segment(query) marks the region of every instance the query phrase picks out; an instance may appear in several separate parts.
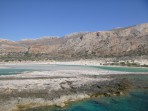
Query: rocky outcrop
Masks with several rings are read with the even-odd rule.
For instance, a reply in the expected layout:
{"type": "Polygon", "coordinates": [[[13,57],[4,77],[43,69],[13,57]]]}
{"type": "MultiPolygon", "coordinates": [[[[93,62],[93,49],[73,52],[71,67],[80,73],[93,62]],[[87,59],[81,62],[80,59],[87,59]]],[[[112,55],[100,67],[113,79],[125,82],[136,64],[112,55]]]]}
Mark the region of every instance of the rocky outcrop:
{"type": "Polygon", "coordinates": [[[148,52],[148,23],[144,24],[138,25],[130,27],[122,28],[115,29],[107,31],[89,32],[83,32],[70,34],[63,37],[46,37],[38,39],[32,40],[24,40],[15,42],[13,41],[5,40],[1,39],[0,42],[0,57],[1,61],[4,60],[31,60],[48,59],[52,60],[59,59],[57,60],[66,59],[80,59],[104,57],[115,57],[136,56],[146,55],[146,57],[148,52]]]}
{"type": "MultiPolygon", "coordinates": [[[[92,97],[103,96],[112,96],[112,95],[116,96],[124,94],[130,87],[129,86],[129,81],[125,79],[118,79],[114,80],[114,79],[101,78],[100,76],[96,77],[83,76],[83,77],[85,81],[82,81],[82,79],[78,80],[78,78],[72,78],[74,77],[69,78],[65,77],[59,78],[58,77],[45,79],[27,79],[22,80],[20,81],[24,81],[19,84],[18,85],[18,81],[14,80],[17,78],[13,78],[13,79],[9,81],[7,80],[2,81],[5,82],[1,85],[0,90],[0,110],[3,111],[25,111],[26,109],[42,107],[48,106],[55,105],[59,107],[63,107],[69,102],[76,101],[92,97]],[[9,84],[9,86],[7,85],[5,84],[9,84]],[[77,83],[81,82],[80,83],[80,84],[77,83]]],[[[82,78],[80,74],[79,73],[79,78],[82,78]]]]}

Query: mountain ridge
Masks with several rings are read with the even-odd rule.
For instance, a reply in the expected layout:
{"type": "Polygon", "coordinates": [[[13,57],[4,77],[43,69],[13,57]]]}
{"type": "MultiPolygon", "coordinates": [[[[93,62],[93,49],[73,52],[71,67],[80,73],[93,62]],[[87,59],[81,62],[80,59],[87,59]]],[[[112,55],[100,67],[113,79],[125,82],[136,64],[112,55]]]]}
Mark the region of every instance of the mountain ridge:
{"type": "Polygon", "coordinates": [[[141,24],[133,26],[121,28],[114,29],[105,31],[87,32],[78,32],[69,34],[62,37],[55,36],[55,37],[51,36],[47,36],[43,38],[32,39],[17,41],[12,41],[8,40],[0,39],[0,61],[9,60],[9,61],[14,60],[49,60],[80,59],[85,59],[89,58],[90,59],[94,58],[107,57],[124,57],[129,56],[127,57],[140,56],[145,55],[147,58],[148,52],[148,23],[144,23],[146,24],[141,24]]]}

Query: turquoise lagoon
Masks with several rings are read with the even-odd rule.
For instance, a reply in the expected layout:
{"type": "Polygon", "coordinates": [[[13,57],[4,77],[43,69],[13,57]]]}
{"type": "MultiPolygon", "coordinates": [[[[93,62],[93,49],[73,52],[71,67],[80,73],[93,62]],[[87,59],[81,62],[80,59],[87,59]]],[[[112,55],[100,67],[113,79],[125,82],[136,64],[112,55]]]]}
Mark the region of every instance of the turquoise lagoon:
{"type": "MultiPolygon", "coordinates": [[[[93,98],[80,101],[76,102],[69,103],[67,107],[62,108],[56,107],[43,107],[31,109],[25,110],[28,111],[148,111],[148,89],[136,89],[132,90],[125,95],[121,96],[103,97],[93,98]]],[[[129,80],[133,80],[138,82],[140,84],[146,84],[144,85],[148,87],[148,76],[147,74],[145,75],[131,75],[121,76],[121,78],[127,77],[129,80]]],[[[132,70],[130,68],[124,67],[123,69],[127,71],[130,71],[128,70],[129,68],[131,72],[134,69],[133,67],[132,70]]],[[[136,70],[136,72],[144,70],[143,72],[147,71],[145,69],[147,68],[144,68],[136,70]]],[[[115,70],[115,67],[112,68],[115,70]]],[[[118,68],[117,66],[116,68],[118,68]]]]}
{"type": "MultiPolygon", "coordinates": [[[[120,67],[113,66],[115,67],[107,66],[98,66],[98,68],[100,68],[106,70],[118,71],[129,72],[148,72],[148,68],[138,67],[122,67],[118,66],[120,67]]],[[[96,67],[97,69],[97,66],[95,66],[96,67]]]]}
{"type": "Polygon", "coordinates": [[[54,107],[50,108],[46,107],[31,109],[25,111],[148,111],[148,90],[133,90],[135,91],[131,91],[129,94],[122,96],[104,97],[94,98],[87,100],[79,101],[81,102],[70,103],[67,107],[63,108],[54,107]]]}
{"type": "Polygon", "coordinates": [[[0,75],[7,75],[20,74],[24,72],[40,71],[47,71],[60,70],[62,69],[67,70],[72,70],[70,69],[75,70],[82,69],[78,66],[74,66],[76,67],[72,66],[57,65],[43,64],[27,64],[29,65],[23,64],[25,65],[5,65],[4,68],[1,64],[2,68],[0,68],[0,75]]]}
{"type": "MultiPolygon", "coordinates": [[[[127,95],[121,96],[106,97],[92,98],[90,99],[77,102],[69,103],[69,105],[68,106],[64,108],[52,107],[44,107],[31,109],[25,110],[28,111],[148,111],[148,90],[138,90],[138,89],[128,93],[127,95]]],[[[8,66],[5,68],[0,68],[0,75],[4,75],[19,74],[26,71],[46,71],[63,69],[66,70],[75,70],[93,68],[108,70],[118,71],[133,72],[148,72],[148,68],[140,68],[122,67],[117,67],[99,66],[74,66],[56,65],[50,65],[46,64],[41,65],[31,64],[33,65],[28,64],[30,65],[24,65],[8,66]]],[[[148,87],[148,75],[137,75],[133,77],[132,75],[129,75],[128,79],[137,79],[137,81],[144,81],[147,85],[148,87]]]]}
{"type": "Polygon", "coordinates": [[[30,64],[26,65],[5,65],[5,68],[0,68],[0,75],[7,75],[20,74],[24,72],[37,71],[44,71],[59,70],[77,70],[94,69],[92,68],[98,69],[109,70],[116,71],[131,72],[148,72],[148,68],[141,68],[125,67],[119,67],[103,66],[87,66],[71,65],[58,65],[42,64],[30,64]]]}

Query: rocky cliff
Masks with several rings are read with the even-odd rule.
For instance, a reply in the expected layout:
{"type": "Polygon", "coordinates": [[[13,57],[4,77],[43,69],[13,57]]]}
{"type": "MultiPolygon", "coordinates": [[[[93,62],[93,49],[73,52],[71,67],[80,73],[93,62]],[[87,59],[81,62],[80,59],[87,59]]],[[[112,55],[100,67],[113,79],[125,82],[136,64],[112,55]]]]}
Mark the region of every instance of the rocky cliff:
{"type": "Polygon", "coordinates": [[[115,29],[107,31],[89,32],[83,32],[70,34],[63,37],[46,37],[32,40],[12,41],[1,39],[0,40],[0,59],[1,61],[18,60],[38,60],[42,59],[47,60],[47,59],[52,60],[76,59],[84,59],[88,58],[90,59],[94,58],[107,57],[128,57],[141,56],[145,55],[147,58],[148,52],[148,23],[144,23],[146,24],[142,24],[130,27],[122,28],[115,29]]]}

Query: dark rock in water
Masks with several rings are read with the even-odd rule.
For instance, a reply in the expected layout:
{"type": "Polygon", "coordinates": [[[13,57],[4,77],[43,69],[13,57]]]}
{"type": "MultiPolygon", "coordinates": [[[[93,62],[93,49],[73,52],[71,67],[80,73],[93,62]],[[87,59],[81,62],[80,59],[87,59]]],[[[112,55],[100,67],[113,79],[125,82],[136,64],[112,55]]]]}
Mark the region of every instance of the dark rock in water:
{"type": "Polygon", "coordinates": [[[100,102],[95,100],[91,100],[88,102],[94,105],[98,105],[103,103],[100,102]]]}
{"type": "Polygon", "coordinates": [[[124,94],[123,93],[122,91],[117,91],[119,92],[115,92],[117,93],[115,94],[119,96],[124,94]]]}
{"type": "MultiPolygon", "coordinates": [[[[37,88],[33,89],[18,91],[16,90],[10,91],[9,93],[4,93],[0,93],[0,100],[3,101],[9,101],[12,99],[16,99],[17,103],[17,104],[21,104],[24,98],[30,99],[30,97],[33,102],[38,102],[36,99],[37,98],[41,98],[41,101],[38,101],[41,102],[51,101],[56,101],[54,100],[59,99],[66,96],[66,97],[70,96],[78,97],[80,93],[82,96],[83,97],[79,99],[82,99],[86,97],[91,97],[95,98],[98,96],[104,96],[108,97],[115,96],[119,96],[127,93],[125,92],[129,90],[132,88],[136,88],[140,86],[142,87],[140,88],[145,88],[147,85],[147,81],[145,82],[141,82],[140,80],[140,85],[134,78],[132,79],[126,78],[126,76],[125,75],[121,75],[119,76],[110,76],[111,80],[105,81],[94,81],[94,78],[93,81],[84,83],[85,84],[80,84],[78,85],[73,82],[75,81],[65,81],[61,82],[58,84],[60,88],[57,90],[50,90],[50,93],[49,90],[49,86],[48,86],[44,89],[41,90],[37,88]],[[85,96],[86,95],[88,96],[85,96]]],[[[59,106],[63,106],[66,104],[60,104],[60,103],[56,105],[59,106]]],[[[73,101],[71,98],[66,101],[72,100],[73,101]]],[[[94,104],[98,104],[97,102],[94,104]]]]}
{"type": "Polygon", "coordinates": [[[131,87],[131,83],[127,78],[123,78],[118,85],[120,87],[117,89],[121,90],[125,90],[130,88],[131,87]]]}
{"type": "Polygon", "coordinates": [[[97,85],[97,88],[101,88],[101,86],[97,85]]]}
{"type": "Polygon", "coordinates": [[[104,93],[104,96],[109,97],[112,95],[112,94],[108,92],[109,93],[104,93]]]}

